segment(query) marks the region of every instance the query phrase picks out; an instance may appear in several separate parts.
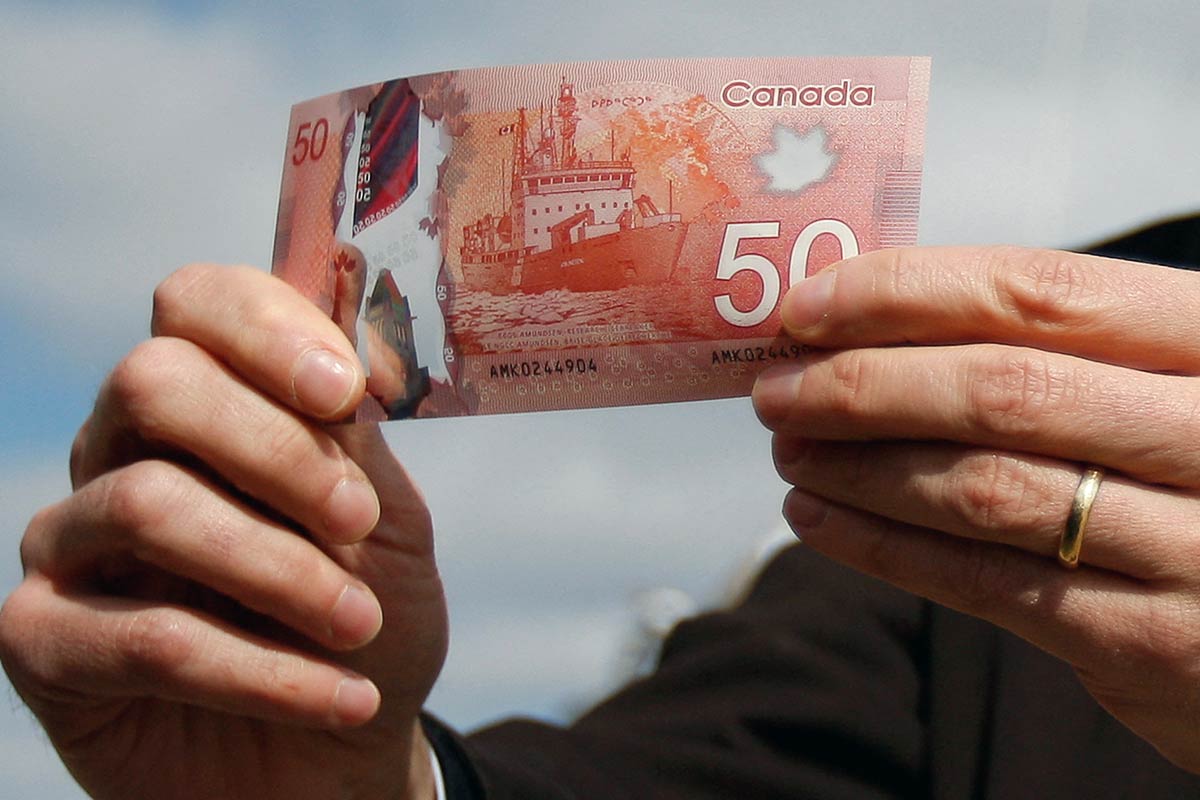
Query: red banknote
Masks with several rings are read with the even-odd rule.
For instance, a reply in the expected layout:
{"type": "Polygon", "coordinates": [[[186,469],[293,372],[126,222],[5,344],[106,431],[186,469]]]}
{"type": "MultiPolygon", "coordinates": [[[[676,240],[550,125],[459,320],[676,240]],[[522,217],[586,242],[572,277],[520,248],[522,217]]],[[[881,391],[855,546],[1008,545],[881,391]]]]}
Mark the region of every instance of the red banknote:
{"type": "Polygon", "coordinates": [[[786,58],[628,61],[505,67],[437,73],[368,85],[299,104],[292,109],[272,270],[326,310],[354,343],[368,370],[368,400],[358,412],[359,421],[497,413],[719,398],[747,394],[762,368],[800,356],[800,348],[780,333],[778,302],[790,285],[835,261],[864,250],[912,244],[916,236],[930,63],[924,58],[786,58]]]}

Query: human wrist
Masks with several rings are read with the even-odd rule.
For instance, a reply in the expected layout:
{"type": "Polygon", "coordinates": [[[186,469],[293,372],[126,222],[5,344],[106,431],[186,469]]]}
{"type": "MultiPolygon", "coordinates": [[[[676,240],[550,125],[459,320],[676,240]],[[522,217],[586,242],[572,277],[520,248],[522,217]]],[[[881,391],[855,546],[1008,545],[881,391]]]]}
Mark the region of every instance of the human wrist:
{"type": "Polygon", "coordinates": [[[346,796],[359,800],[437,800],[432,749],[417,718],[411,728],[393,729],[394,735],[362,746],[372,750],[371,767],[348,777],[343,787],[346,796]]]}
{"type": "Polygon", "coordinates": [[[418,719],[414,721],[414,726],[409,756],[409,764],[405,792],[403,796],[406,800],[438,800],[436,788],[434,753],[418,719]]]}

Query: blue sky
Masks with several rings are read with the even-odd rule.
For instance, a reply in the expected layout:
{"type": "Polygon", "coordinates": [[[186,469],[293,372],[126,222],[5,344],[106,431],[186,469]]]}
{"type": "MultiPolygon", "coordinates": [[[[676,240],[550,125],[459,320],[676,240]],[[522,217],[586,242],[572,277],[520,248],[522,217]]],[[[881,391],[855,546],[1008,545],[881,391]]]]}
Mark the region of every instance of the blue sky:
{"type": "MultiPolygon", "coordinates": [[[[1004,242],[1039,245],[1077,244],[1157,217],[1200,208],[1200,160],[1196,156],[1199,3],[1183,0],[1134,3],[1078,0],[799,3],[612,0],[608,3],[487,2],[245,3],[10,2],[0,4],[0,329],[0,594],[20,580],[16,546],[29,515],[65,492],[66,448],[109,367],[147,332],[150,291],[174,268],[192,260],[268,263],[289,107],[298,100],[370,81],[458,66],[640,56],[883,54],[934,56],[921,230],[925,243],[1004,242]]],[[[426,491],[438,524],[439,555],[452,605],[453,641],[449,663],[430,704],[464,727],[514,711],[561,719],[629,674],[648,593],[672,587],[696,607],[721,602],[761,549],[783,539],[778,512],[784,489],[772,472],[766,438],[744,400],[678,406],[394,424],[388,437],[426,491]]],[[[0,798],[79,798],[16,700],[0,714],[0,798]]]]}
{"type": "Polygon", "coordinates": [[[5,389],[0,398],[0,417],[7,422],[0,431],[0,450],[10,458],[19,453],[30,455],[63,448],[70,440],[77,425],[91,408],[88,397],[99,384],[98,370],[86,375],[74,370],[53,373],[44,366],[56,363],[60,354],[37,334],[36,326],[19,318],[16,311],[0,308],[0,364],[5,365],[5,389]]]}

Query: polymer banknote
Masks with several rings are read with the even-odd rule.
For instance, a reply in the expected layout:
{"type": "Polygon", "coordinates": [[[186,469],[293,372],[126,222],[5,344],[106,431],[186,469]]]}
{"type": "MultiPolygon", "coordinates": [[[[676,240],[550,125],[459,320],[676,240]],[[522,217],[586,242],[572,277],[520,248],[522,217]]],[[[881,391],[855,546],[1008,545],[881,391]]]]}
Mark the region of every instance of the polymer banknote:
{"type": "Polygon", "coordinates": [[[762,368],[801,357],[801,347],[781,334],[777,306],[790,285],[840,259],[870,249],[913,244],[916,239],[930,62],[923,57],[657,60],[529,65],[442,72],[365,85],[294,106],[287,141],[272,270],[329,313],[355,345],[370,376],[358,421],[564,409],[728,397],[748,394],[762,368]]]}

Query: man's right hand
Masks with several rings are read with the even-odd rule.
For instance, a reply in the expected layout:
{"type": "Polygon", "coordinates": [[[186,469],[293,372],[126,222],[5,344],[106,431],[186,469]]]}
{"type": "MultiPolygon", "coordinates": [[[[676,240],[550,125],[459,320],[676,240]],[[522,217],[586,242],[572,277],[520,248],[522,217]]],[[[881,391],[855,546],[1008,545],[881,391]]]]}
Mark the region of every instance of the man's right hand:
{"type": "Polygon", "coordinates": [[[257,269],[192,266],[167,279],[156,292],[151,338],[128,355],[107,379],[71,453],[72,496],[36,515],[21,544],[25,579],[0,608],[0,657],[15,687],[39,718],[77,781],[96,798],[395,798],[433,796],[428,751],[416,717],[440,669],[448,642],[446,608],[434,558],[430,517],[424,502],[373,426],[321,426],[348,415],[364,396],[363,369],[340,329],[291,287],[257,269]]]}

